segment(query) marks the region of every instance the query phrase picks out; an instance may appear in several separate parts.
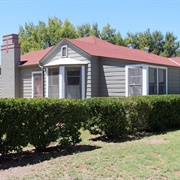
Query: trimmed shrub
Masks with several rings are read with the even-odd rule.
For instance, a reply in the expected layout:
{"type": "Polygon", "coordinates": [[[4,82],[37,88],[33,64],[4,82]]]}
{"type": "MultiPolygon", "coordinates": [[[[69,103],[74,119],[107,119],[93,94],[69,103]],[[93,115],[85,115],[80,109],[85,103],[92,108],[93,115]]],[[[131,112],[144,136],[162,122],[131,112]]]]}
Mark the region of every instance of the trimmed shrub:
{"type": "Polygon", "coordinates": [[[118,98],[93,98],[91,99],[87,99],[86,101],[88,109],[88,113],[89,115],[88,120],[86,124],[84,124],[84,128],[89,130],[92,134],[104,134],[109,138],[113,138],[121,136],[127,133],[127,122],[125,110],[123,105],[119,100],[118,98]]]}
{"type": "Polygon", "coordinates": [[[146,96],[128,97],[125,101],[126,111],[129,124],[130,131],[132,132],[136,130],[156,131],[160,132],[176,128],[180,128],[180,96],[178,95],[153,95],[151,96],[146,96]]]}
{"type": "Polygon", "coordinates": [[[151,130],[156,131],[164,131],[172,129],[179,129],[180,127],[180,96],[178,95],[162,95],[160,96],[156,96],[152,99],[151,100],[151,104],[152,108],[149,114],[149,121],[148,123],[151,130]]]}
{"type": "Polygon", "coordinates": [[[86,109],[85,103],[81,100],[54,99],[42,98],[44,99],[0,99],[0,154],[6,154],[13,151],[21,151],[23,147],[27,146],[28,143],[32,144],[36,149],[37,151],[41,151],[47,147],[50,143],[55,141],[59,139],[60,145],[74,145],[81,141],[80,136],[80,130],[82,126],[83,121],[85,121],[86,109]]]}
{"type": "Polygon", "coordinates": [[[17,152],[21,151],[23,147],[27,146],[28,142],[26,134],[27,133],[26,124],[26,120],[23,115],[24,113],[24,105],[26,100],[24,99],[0,99],[0,153],[5,154],[6,154],[11,151],[17,151],[17,152]]]}
{"type": "Polygon", "coordinates": [[[149,124],[149,120],[150,116],[149,115],[151,111],[152,107],[151,105],[151,101],[152,97],[148,96],[136,96],[132,97],[124,98],[124,105],[126,110],[126,114],[128,121],[128,132],[131,133],[136,132],[134,131],[150,130],[149,124]]]}

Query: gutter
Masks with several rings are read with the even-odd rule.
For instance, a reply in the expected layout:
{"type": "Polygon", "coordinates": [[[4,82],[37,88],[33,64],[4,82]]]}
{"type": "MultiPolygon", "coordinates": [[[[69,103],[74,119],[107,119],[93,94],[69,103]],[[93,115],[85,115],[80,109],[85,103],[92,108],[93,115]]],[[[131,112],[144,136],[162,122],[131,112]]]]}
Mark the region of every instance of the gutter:
{"type": "Polygon", "coordinates": [[[40,63],[39,61],[38,65],[41,69],[42,73],[42,95],[44,99],[45,95],[45,92],[44,87],[45,89],[44,84],[44,68],[40,63]]]}

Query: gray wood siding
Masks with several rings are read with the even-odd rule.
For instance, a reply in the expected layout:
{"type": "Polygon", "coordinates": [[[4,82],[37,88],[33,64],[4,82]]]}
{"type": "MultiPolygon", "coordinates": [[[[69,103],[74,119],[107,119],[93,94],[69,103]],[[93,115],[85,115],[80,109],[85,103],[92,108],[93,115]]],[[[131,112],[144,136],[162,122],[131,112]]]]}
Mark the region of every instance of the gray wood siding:
{"type": "Polygon", "coordinates": [[[85,78],[86,84],[85,82],[86,86],[86,90],[85,93],[86,91],[86,96],[84,97],[89,98],[91,98],[91,63],[89,63],[86,68],[86,76],[85,74],[86,78],[85,76],[86,80],[85,78]]]}
{"type": "Polygon", "coordinates": [[[125,66],[129,64],[133,64],[131,62],[111,59],[105,58],[100,58],[99,66],[100,66],[100,87],[100,96],[111,96],[109,97],[118,96],[125,96],[125,66]]]}
{"type": "Polygon", "coordinates": [[[171,67],[169,67],[168,70],[168,94],[180,94],[180,69],[171,67]]]}
{"type": "Polygon", "coordinates": [[[91,70],[90,68],[91,72],[91,97],[98,97],[100,95],[99,90],[99,85],[100,77],[99,79],[100,74],[99,67],[99,57],[93,57],[91,60],[91,70]]]}
{"type": "Polygon", "coordinates": [[[20,97],[25,98],[32,98],[32,72],[39,71],[41,71],[41,69],[37,67],[30,67],[28,68],[21,68],[20,71],[20,97]]]}

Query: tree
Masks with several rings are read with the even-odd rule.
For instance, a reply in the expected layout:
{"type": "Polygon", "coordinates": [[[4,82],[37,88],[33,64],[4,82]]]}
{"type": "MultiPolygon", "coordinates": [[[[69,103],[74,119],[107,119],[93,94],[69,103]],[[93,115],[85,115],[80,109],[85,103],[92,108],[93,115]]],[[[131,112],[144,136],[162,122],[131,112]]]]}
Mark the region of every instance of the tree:
{"type": "Polygon", "coordinates": [[[63,38],[75,38],[76,36],[76,30],[73,24],[72,25],[68,19],[67,18],[64,22],[64,23],[60,31],[60,37],[63,38]]]}
{"type": "Polygon", "coordinates": [[[21,45],[21,52],[22,54],[26,53],[30,51],[36,50],[43,49],[43,48],[39,41],[38,32],[37,28],[31,21],[29,24],[25,23],[25,27],[20,26],[19,31],[19,42],[21,45]]]}
{"type": "Polygon", "coordinates": [[[53,18],[49,18],[48,21],[48,25],[45,24],[47,23],[40,21],[39,21],[38,25],[35,26],[32,22],[28,23],[25,23],[25,27],[20,26],[19,31],[19,40],[21,47],[21,54],[24,54],[31,51],[36,50],[44,49],[53,45],[57,44],[57,41],[58,43],[60,39],[65,38],[75,38],[76,36],[76,30],[74,26],[70,23],[68,19],[65,20],[64,23],[59,19],[55,17],[53,18]]]}
{"type": "Polygon", "coordinates": [[[153,50],[154,45],[153,44],[153,40],[152,35],[150,31],[150,29],[147,29],[146,31],[142,33],[138,33],[139,48],[141,50],[145,50],[143,49],[148,48],[150,52],[153,50]]]}
{"type": "Polygon", "coordinates": [[[162,33],[159,31],[154,31],[152,34],[153,46],[150,51],[151,52],[154,54],[160,55],[161,53],[162,52],[163,52],[164,41],[164,37],[162,33]]]}
{"type": "Polygon", "coordinates": [[[90,24],[86,23],[88,24],[82,24],[82,25],[77,27],[76,35],[78,38],[81,37],[87,37],[91,35],[91,28],[90,24]]]}
{"type": "Polygon", "coordinates": [[[174,36],[173,33],[167,32],[165,35],[165,39],[163,47],[163,52],[160,53],[161,56],[169,57],[173,57],[177,55],[180,45],[180,42],[176,42],[177,38],[177,37],[174,36]]]}
{"type": "Polygon", "coordinates": [[[96,23],[95,22],[92,26],[91,32],[90,35],[94,36],[99,38],[100,36],[100,32],[98,28],[98,24],[96,23]]]}
{"type": "Polygon", "coordinates": [[[92,26],[88,23],[80,25],[76,28],[67,18],[63,23],[57,16],[52,18],[48,18],[47,26],[44,21],[39,21],[38,25],[34,25],[32,22],[28,23],[25,23],[24,27],[20,25],[19,32],[19,40],[21,47],[21,55],[30,51],[43,49],[51,46],[56,44],[63,38],[78,38],[82,37],[95,36],[113,44],[125,46],[129,44],[134,44],[136,49],[145,50],[146,47],[149,48],[149,52],[159,55],[163,56],[168,57],[180,56],[180,41],[177,41],[177,37],[172,33],[168,32],[164,35],[159,31],[155,31],[151,33],[149,28],[145,32],[140,32],[134,33],[128,32],[126,37],[123,39],[119,31],[116,34],[116,29],[112,28],[108,22],[106,26],[104,26],[101,32],[98,28],[98,24],[96,23],[92,24],[92,26]]]}
{"type": "Polygon", "coordinates": [[[63,24],[61,20],[56,17],[52,18],[48,18],[47,33],[47,37],[48,39],[47,44],[49,47],[58,43],[61,38],[61,32],[62,24],[63,24]]]}
{"type": "Polygon", "coordinates": [[[116,29],[111,28],[110,24],[109,23],[105,26],[104,26],[101,32],[100,36],[102,40],[107,40],[105,41],[109,42],[113,44],[116,44],[116,32],[115,34],[116,30],[116,29]]]}
{"type": "Polygon", "coordinates": [[[139,42],[138,33],[134,34],[129,32],[128,31],[127,36],[128,37],[124,38],[124,46],[126,46],[127,48],[128,44],[134,44],[134,47],[137,49],[139,49],[139,42]]]}

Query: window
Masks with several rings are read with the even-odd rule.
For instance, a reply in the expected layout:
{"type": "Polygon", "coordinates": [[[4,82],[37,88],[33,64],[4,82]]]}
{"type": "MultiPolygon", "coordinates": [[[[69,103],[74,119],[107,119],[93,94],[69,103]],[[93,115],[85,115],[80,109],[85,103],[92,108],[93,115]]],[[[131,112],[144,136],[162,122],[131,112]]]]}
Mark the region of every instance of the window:
{"type": "Polygon", "coordinates": [[[153,67],[149,67],[149,94],[166,94],[166,78],[167,80],[166,74],[166,70],[165,68],[153,67]]]}
{"type": "Polygon", "coordinates": [[[81,97],[81,68],[79,67],[71,67],[73,68],[67,67],[66,70],[66,98],[75,99],[80,99],[81,97]]]}
{"type": "Polygon", "coordinates": [[[146,95],[157,94],[167,94],[168,92],[168,81],[167,74],[168,70],[166,67],[154,66],[149,65],[145,64],[134,64],[132,65],[127,65],[125,68],[126,81],[125,92],[126,96],[146,95]]]}
{"type": "Polygon", "coordinates": [[[67,58],[67,45],[65,45],[61,47],[61,57],[65,58],[66,56],[67,58]]]}
{"type": "Polygon", "coordinates": [[[80,69],[76,69],[78,70],[74,69],[76,70],[71,69],[73,70],[67,70],[67,85],[80,85],[80,69]]]}
{"type": "Polygon", "coordinates": [[[33,89],[32,93],[32,97],[35,98],[39,98],[43,97],[42,92],[42,76],[41,72],[32,72],[32,89],[33,87],[32,91],[33,89]]]}
{"type": "Polygon", "coordinates": [[[166,94],[166,69],[160,69],[159,67],[158,72],[158,82],[159,90],[159,94],[166,94]]]}
{"type": "Polygon", "coordinates": [[[129,85],[127,86],[129,86],[128,91],[129,89],[128,94],[129,96],[134,95],[134,96],[137,95],[142,95],[142,69],[140,68],[129,68],[128,73],[128,81],[129,85]]]}
{"type": "Polygon", "coordinates": [[[48,71],[48,97],[53,98],[59,98],[59,69],[58,67],[56,68],[49,68],[48,71]]]}
{"type": "Polygon", "coordinates": [[[149,70],[149,94],[157,94],[157,68],[154,68],[150,67],[149,70]]]}

